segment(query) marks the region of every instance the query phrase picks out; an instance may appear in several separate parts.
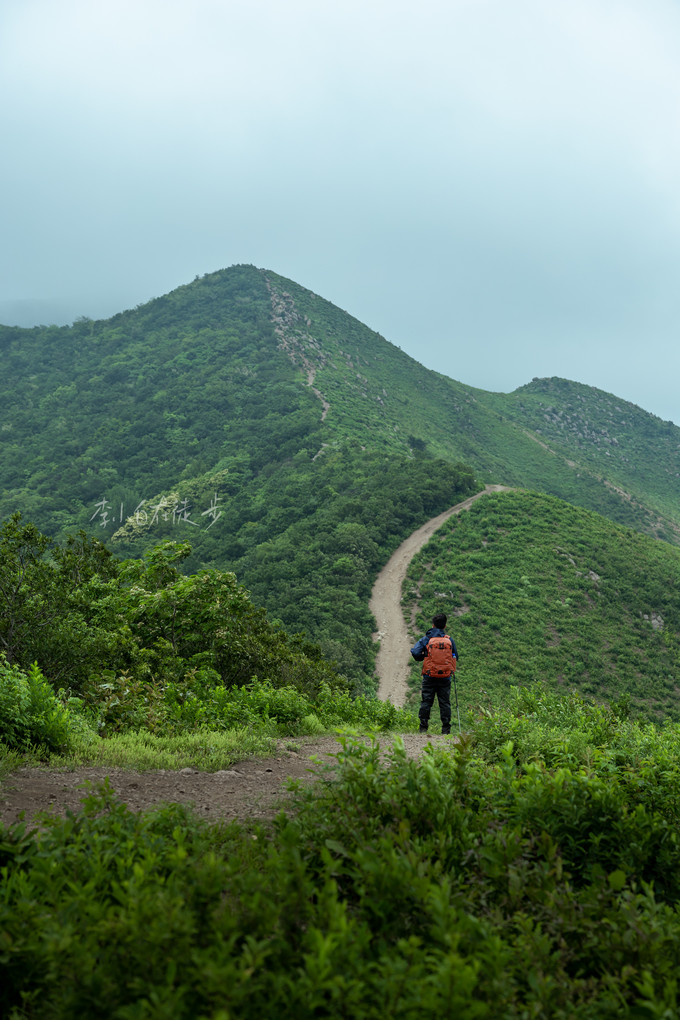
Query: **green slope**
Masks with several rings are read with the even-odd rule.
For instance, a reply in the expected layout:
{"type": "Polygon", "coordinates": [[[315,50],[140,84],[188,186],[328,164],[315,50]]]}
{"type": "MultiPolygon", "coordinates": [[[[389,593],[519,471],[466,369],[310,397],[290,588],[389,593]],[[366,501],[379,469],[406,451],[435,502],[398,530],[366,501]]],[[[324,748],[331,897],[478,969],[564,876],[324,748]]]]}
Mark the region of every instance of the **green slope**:
{"type": "Polygon", "coordinates": [[[649,508],[658,514],[658,521],[652,532],[672,542],[678,542],[677,514],[680,491],[680,432],[674,424],[647,413],[637,406],[596,388],[558,378],[536,379],[508,395],[486,394],[484,400],[517,423],[529,429],[559,457],[573,458],[575,471],[587,471],[603,479],[608,489],[624,495],[632,506],[649,508]]]}
{"type": "Polygon", "coordinates": [[[460,695],[466,704],[506,701],[511,685],[530,685],[539,681],[556,690],[573,689],[598,699],[615,700],[627,695],[636,711],[654,719],[680,719],[680,643],[680,550],[613,523],[598,515],[542,494],[519,491],[486,496],[461,515],[450,519],[412,562],[405,587],[404,609],[408,619],[415,613],[418,627],[425,631],[435,610],[449,613],[449,628],[459,647],[461,666],[458,677],[460,695]]]}
{"type": "Polygon", "coordinates": [[[87,523],[99,499],[106,498],[117,511],[122,502],[128,513],[157,492],[214,471],[225,455],[237,455],[240,470],[248,474],[260,471],[273,459],[295,453],[313,436],[319,422],[314,397],[299,381],[292,363],[276,349],[269,297],[263,276],[249,268],[238,268],[183,288],[141,307],[101,322],[79,321],[71,327],[27,330],[3,329],[0,338],[5,371],[2,386],[2,517],[17,508],[50,532],[87,523]]]}
{"type": "Polygon", "coordinates": [[[447,377],[456,373],[455,350],[440,374],[429,370],[337,307],[290,281],[266,273],[278,307],[285,311],[278,326],[281,335],[289,341],[289,350],[297,352],[298,364],[314,371],[314,386],[330,405],[325,421],[325,430],[337,439],[354,434],[363,444],[402,451],[424,449],[435,456],[468,462],[484,481],[524,486],[549,493],[675,543],[680,537],[680,429],[594,388],[557,380],[555,388],[578,388],[584,416],[593,421],[579,433],[563,435],[558,445],[544,429],[542,413],[527,414],[526,387],[512,395],[493,394],[463,384],[447,377]],[[618,457],[617,468],[602,448],[599,420],[602,397],[624,410],[629,424],[616,432],[618,457]]]}

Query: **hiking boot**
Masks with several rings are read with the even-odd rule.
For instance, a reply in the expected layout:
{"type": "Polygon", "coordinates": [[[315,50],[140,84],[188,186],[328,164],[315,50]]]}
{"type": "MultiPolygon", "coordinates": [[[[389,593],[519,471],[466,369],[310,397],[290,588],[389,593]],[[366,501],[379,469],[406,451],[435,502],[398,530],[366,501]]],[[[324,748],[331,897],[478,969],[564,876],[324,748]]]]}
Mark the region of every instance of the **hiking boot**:
{"type": "Polygon", "coordinates": [[[423,727],[422,724],[419,729],[419,733],[425,733],[425,735],[428,731],[428,730],[427,726],[423,727]]]}
{"type": "Polygon", "coordinates": [[[449,735],[451,731],[449,727],[444,727],[443,725],[442,730],[442,735],[449,735]]]}

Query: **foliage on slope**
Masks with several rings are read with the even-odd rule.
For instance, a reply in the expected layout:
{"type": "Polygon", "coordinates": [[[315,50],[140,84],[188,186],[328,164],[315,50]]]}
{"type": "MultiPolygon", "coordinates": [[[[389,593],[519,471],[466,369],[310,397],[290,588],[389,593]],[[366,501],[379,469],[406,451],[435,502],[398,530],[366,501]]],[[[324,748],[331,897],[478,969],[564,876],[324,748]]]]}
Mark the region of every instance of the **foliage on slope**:
{"type": "MultiPolygon", "coordinates": [[[[111,728],[159,725],[166,717],[161,706],[169,700],[176,706],[202,694],[205,701],[219,697],[214,692],[266,680],[275,688],[291,687],[314,697],[324,686],[340,692],[349,685],[322,656],[319,648],[300,636],[291,637],[268,619],[231,572],[205,569],[187,577],[178,568],[190,549],[179,543],[160,543],[139,560],[118,561],[99,543],[81,533],[57,548],[32,525],[24,525],[16,514],[0,530],[0,646],[9,666],[29,671],[34,663],[54,688],[60,687],[84,699],[111,728]]],[[[16,675],[18,693],[27,681],[16,675]]],[[[29,701],[36,684],[29,685],[25,692],[29,701]]]]}
{"type": "Polygon", "coordinates": [[[559,378],[536,379],[508,395],[488,395],[487,399],[509,416],[528,427],[552,448],[578,460],[580,467],[588,468],[628,494],[631,503],[655,509],[659,515],[657,535],[677,544],[677,528],[669,527],[669,520],[676,523],[680,472],[680,433],[674,424],[647,413],[635,405],[595,388],[559,378]]]}
{"type": "MultiPolygon", "coordinates": [[[[591,462],[579,455],[583,446],[569,440],[557,449],[533,425],[541,426],[541,419],[533,421],[510,395],[494,394],[456,382],[456,348],[441,366],[441,374],[429,370],[340,309],[291,281],[267,272],[268,282],[282,310],[278,329],[289,342],[289,354],[314,372],[314,385],[331,406],[323,427],[333,436],[353,434],[365,445],[394,450],[424,450],[437,457],[465,461],[484,480],[541,490],[603,514],[615,521],[677,542],[680,516],[678,476],[661,469],[650,479],[644,467],[657,456],[657,419],[636,407],[628,437],[620,439],[628,463],[647,477],[647,487],[632,500],[610,483],[605,464],[596,457],[591,462]]],[[[670,443],[680,444],[680,430],[670,425],[670,443]]],[[[599,391],[583,386],[582,392],[598,395],[599,391]]]]}
{"type": "Polygon", "coordinates": [[[518,491],[483,497],[467,511],[449,520],[412,562],[405,586],[404,611],[418,610],[416,626],[425,630],[433,613],[440,610],[450,615],[449,628],[459,645],[461,668],[457,675],[460,694],[465,703],[504,699],[510,685],[542,682],[553,688],[566,687],[603,700],[629,698],[635,710],[652,718],[680,719],[678,695],[680,672],[680,550],[545,495],[518,491]]]}
{"type": "Polygon", "coordinates": [[[208,826],[174,805],[147,817],[133,814],[105,789],[91,796],[80,815],[45,819],[41,831],[29,833],[19,824],[0,833],[4,888],[0,911],[0,1011],[5,1015],[132,1017],[351,1018],[445,1016],[494,1020],[547,1016],[565,1020],[676,1016],[678,1010],[680,825],[680,734],[676,725],[658,732],[572,698],[561,699],[524,691],[509,708],[470,720],[470,736],[459,747],[426,752],[421,762],[409,761],[398,747],[386,758],[374,747],[348,743],[339,756],[336,780],[306,791],[270,829],[208,826]]]}
{"type": "MultiPolygon", "coordinates": [[[[50,534],[86,525],[102,498],[110,504],[112,518],[122,504],[126,515],[157,492],[215,471],[224,455],[236,456],[245,481],[311,443],[320,421],[314,395],[298,381],[293,364],[275,345],[268,290],[261,275],[248,267],[235,267],[105,321],[78,321],[70,328],[0,329],[0,344],[4,367],[2,387],[2,518],[17,510],[50,534]]],[[[195,497],[213,494],[209,480],[195,497]]]]}
{"type": "MultiPolygon", "coordinates": [[[[6,370],[1,379],[0,517],[19,510],[45,533],[61,539],[78,527],[112,544],[121,555],[136,559],[162,540],[189,541],[193,550],[181,569],[190,574],[206,567],[234,572],[260,605],[290,632],[306,632],[352,681],[357,690],[371,690],[373,624],[367,606],[372,579],[399,542],[426,520],[474,491],[471,463],[480,478],[544,490],[627,525],[674,540],[673,522],[678,519],[677,482],[664,466],[645,474],[658,433],[645,431],[651,416],[637,415],[626,438],[625,455],[645,488],[631,501],[605,473],[600,459],[585,456],[570,432],[558,445],[536,430],[541,425],[512,400],[475,390],[422,366],[340,309],[292,282],[250,266],[237,266],[202,278],[111,320],[29,330],[0,328],[0,349],[6,370]]],[[[455,375],[455,355],[441,369],[455,375]]]]}
{"type": "Polygon", "coordinates": [[[161,517],[147,523],[136,543],[131,532],[114,535],[111,548],[133,555],[148,538],[169,540],[188,533],[193,549],[183,569],[194,572],[207,565],[218,568],[226,561],[239,578],[245,578],[254,600],[291,632],[306,632],[360,689],[369,690],[374,658],[372,638],[373,620],[367,608],[373,579],[399,542],[427,519],[473,494],[479,487],[467,467],[420,457],[411,460],[346,446],[325,448],[316,458],[307,450],[260,477],[258,485],[241,485],[231,473],[224,478],[223,497],[215,525],[201,531],[161,517]]]}

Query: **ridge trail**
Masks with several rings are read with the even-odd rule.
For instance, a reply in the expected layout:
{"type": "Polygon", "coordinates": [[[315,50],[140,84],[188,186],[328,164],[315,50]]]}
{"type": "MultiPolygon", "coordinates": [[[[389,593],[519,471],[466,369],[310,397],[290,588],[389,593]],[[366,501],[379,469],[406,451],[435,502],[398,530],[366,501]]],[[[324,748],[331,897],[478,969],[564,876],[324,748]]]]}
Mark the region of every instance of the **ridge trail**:
{"type": "Polygon", "coordinates": [[[485,489],[433,518],[410,535],[398,548],[378,575],[373,587],[369,607],[376,620],[377,630],[372,637],[381,644],[376,661],[376,672],[379,678],[378,697],[401,708],[405,703],[410,662],[409,653],[411,643],[407,627],[404,621],[401,605],[402,586],[411,560],[448,518],[468,508],[477,500],[488,493],[509,491],[509,487],[501,485],[487,485],[485,489]]]}

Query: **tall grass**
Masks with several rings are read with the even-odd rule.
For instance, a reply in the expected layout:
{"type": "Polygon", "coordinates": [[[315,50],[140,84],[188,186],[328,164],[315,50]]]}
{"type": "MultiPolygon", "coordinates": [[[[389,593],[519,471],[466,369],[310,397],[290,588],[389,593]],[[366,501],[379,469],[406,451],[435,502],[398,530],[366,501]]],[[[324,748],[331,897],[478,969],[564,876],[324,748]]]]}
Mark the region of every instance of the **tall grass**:
{"type": "Polygon", "coordinates": [[[51,755],[50,764],[55,767],[74,768],[85,765],[141,770],[172,769],[191,767],[207,771],[220,770],[248,757],[271,755],[275,749],[275,740],[265,732],[240,728],[227,731],[199,730],[172,737],[156,735],[145,731],[127,732],[77,746],[67,755],[51,755]]]}

